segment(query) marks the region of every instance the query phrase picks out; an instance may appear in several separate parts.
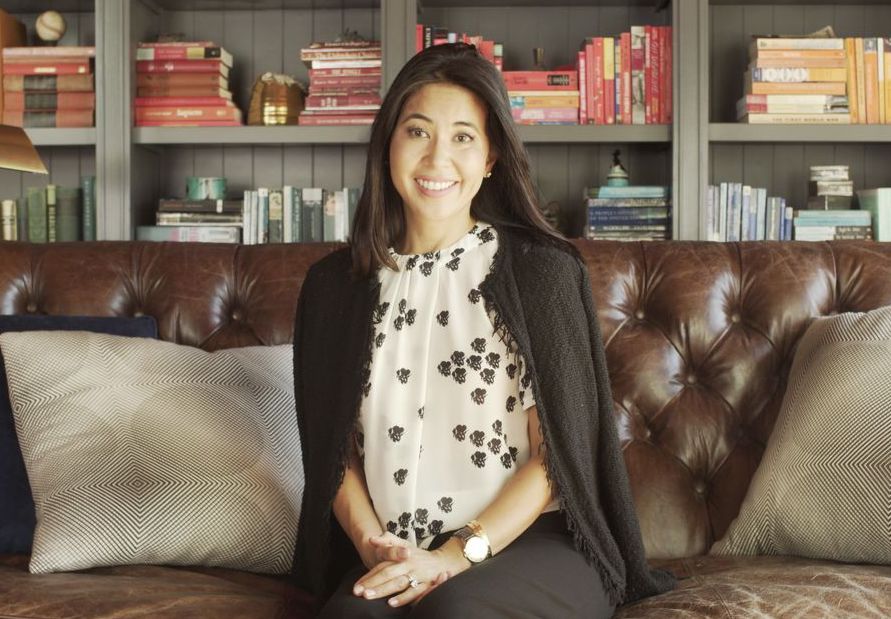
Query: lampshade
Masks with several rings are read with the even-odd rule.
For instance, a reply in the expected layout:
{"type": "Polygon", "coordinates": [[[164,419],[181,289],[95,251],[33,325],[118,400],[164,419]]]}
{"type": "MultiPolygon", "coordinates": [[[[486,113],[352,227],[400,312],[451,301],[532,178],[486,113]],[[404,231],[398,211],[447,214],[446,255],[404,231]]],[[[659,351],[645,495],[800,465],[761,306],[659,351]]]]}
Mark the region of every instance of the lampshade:
{"type": "Polygon", "coordinates": [[[0,125],[0,168],[3,168],[33,173],[48,174],[47,170],[39,155],[25,132],[22,128],[6,125],[0,125]]]}

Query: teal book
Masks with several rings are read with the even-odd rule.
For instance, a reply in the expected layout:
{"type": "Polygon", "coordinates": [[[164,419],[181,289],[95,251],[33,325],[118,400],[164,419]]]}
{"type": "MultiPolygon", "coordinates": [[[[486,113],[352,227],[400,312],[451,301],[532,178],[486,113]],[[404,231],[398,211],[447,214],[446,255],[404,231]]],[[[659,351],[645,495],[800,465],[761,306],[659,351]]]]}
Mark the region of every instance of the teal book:
{"type": "Polygon", "coordinates": [[[292,220],[292,242],[300,242],[304,240],[303,231],[303,192],[301,188],[295,187],[292,193],[292,208],[291,212],[292,220]]]}
{"type": "Polygon", "coordinates": [[[602,198],[668,198],[670,194],[670,188],[666,186],[628,186],[622,187],[602,186],[598,188],[587,189],[585,197],[602,198]]]}
{"type": "Polygon", "coordinates": [[[82,225],[81,236],[84,241],[92,241],[96,240],[96,176],[81,176],[82,208],[82,216],[81,221],[82,225]]]}
{"type": "Polygon", "coordinates": [[[891,241],[891,187],[884,187],[857,191],[860,209],[867,211],[871,214],[874,237],[875,241],[891,241]]]}
{"type": "Polygon", "coordinates": [[[27,240],[33,243],[45,243],[48,241],[47,218],[46,193],[44,187],[29,187],[26,191],[26,195],[28,218],[28,231],[27,240]]]}

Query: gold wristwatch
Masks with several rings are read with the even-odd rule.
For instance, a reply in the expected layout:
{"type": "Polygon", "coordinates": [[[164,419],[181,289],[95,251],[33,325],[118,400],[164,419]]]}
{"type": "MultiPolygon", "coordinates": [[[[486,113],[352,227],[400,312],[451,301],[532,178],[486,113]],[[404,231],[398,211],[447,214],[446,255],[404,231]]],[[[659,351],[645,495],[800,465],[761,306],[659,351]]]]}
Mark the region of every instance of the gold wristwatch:
{"type": "Polygon", "coordinates": [[[471,520],[467,525],[456,531],[453,535],[462,541],[464,557],[473,564],[477,564],[492,556],[491,547],[488,538],[479,522],[475,520],[471,520]]]}

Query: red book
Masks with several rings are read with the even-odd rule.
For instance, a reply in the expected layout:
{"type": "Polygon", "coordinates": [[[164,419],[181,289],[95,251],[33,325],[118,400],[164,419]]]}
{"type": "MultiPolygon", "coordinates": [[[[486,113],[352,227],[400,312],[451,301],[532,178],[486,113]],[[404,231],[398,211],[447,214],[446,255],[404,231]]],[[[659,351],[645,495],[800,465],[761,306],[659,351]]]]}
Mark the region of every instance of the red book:
{"type": "Polygon", "coordinates": [[[308,78],[312,80],[318,77],[327,77],[366,76],[375,75],[381,77],[381,67],[357,67],[353,68],[336,68],[314,69],[308,69],[308,78]]]}
{"type": "Polygon", "coordinates": [[[594,108],[593,119],[595,124],[605,124],[605,113],[604,90],[603,86],[604,80],[604,73],[603,68],[604,64],[603,41],[603,37],[595,37],[593,41],[593,49],[594,53],[593,60],[594,63],[592,84],[593,92],[592,100],[594,108]]]}
{"type": "Polygon", "coordinates": [[[649,25],[645,26],[644,51],[644,82],[645,124],[653,124],[652,107],[652,90],[653,86],[652,81],[652,31],[653,27],[649,25]]]}
{"type": "Polygon", "coordinates": [[[135,106],[140,107],[222,107],[233,107],[232,101],[228,98],[209,96],[150,96],[148,97],[137,97],[134,101],[135,106]]]}
{"type": "Polygon", "coordinates": [[[362,115],[358,114],[337,116],[319,115],[316,116],[300,114],[298,121],[298,125],[311,126],[318,126],[335,125],[339,126],[362,125],[369,125],[373,123],[374,119],[374,115],[362,115]]]}
{"type": "Polygon", "coordinates": [[[4,57],[3,60],[4,64],[12,65],[23,64],[29,64],[34,65],[39,64],[43,65],[74,64],[78,64],[89,63],[90,58],[86,56],[47,55],[27,57],[18,56],[4,57]]]}
{"type": "Polygon", "coordinates": [[[233,106],[184,106],[168,107],[154,106],[152,107],[136,107],[134,116],[137,122],[145,120],[150,121],[170,120],[183,121],[199,120],[203,121],[212,120],[241,121],[241,113],[239,109],[233,106]]]}
{"type": "Polygon", "coordinates": [[[360,106],[380,106],[381,102],[381,98],[379,94],[370,94],[358,95],[335,96],[325,95],[310,95],[306,97],[305,104],[306,108],[331,107],[360,106]]]}
{"type": "Polygon", "coordinates": [[[586,92],[584,93],[587,100],[587,114],[582,124],[593,124],[595,121],[594,96],[594,45],[593,40],[588,40],[585,44],[584,48],[585,52],[586,76],[586,92]]]}
{"type": "Polygon", "coordinates": [[[587,86],[586,65],[586,55],[584,50],[579,50],[577,54],[579,90],[579,120],[580,124],[587,124],[587,95],[586,90],[587,86]]]}
{"type": "Polygon", "coordinates": [[[331,84],[320,84],[310,83],[309,90],[309,95],[339,95],[362,94],[379,94],[380,90],[380,82],[340,82],[331,84]]]}
{"type": "Polygon", "coordinates": [[[143,86],[137,88],[137,97],[205,97],[231,99],[232,96],[230,91],[214,86],[198,86],[194,87],[184,86],[143,86]]]}
{"type": "Polygon", "coordinates": [[[368,115],[374,115],[379,110],[375,109],[357,109],[353,106],[348,108],[308,108],[301,111],[300,114],[310,116],[345,116],[368,115]]]}
{"type": "Polygon", "coordinates": [[[664,64],[663,110],[664,122],[670,125],[673,121],[673,68],[672,64],[673,60],[673,28],[667,25],[664,29],[664,35],[663,39],[665,43],[663,56],[664,64]]]}
{"type": "Polygon", "coordinates": [[[661,27],[653,26],[651,30],[652,39],[651,43],[652,51],[652,70],[651,74],[652,78],[652,120],[654,124],[660,124],[662,116],[661,105],[662,99],[661,84],[662,86],[661,63],[661,52],[662,48],[661,35],[662,31],[661,27]]]}
{"type": "Polygon", "coordinates": [[[624,32],[621,36],[622,58],[621,76],[622,84],[622,101],[621,106],[622,120],[622,124],[628,125],[632,125],[632,103],[631,70],[632,57],[631,42],[631,36],[630,32],[624,32]]]}
{"type": "Polygon", "coordinates": [[[228,88],[228,80],[221,75],[206,73],[139,73],[136,75],[137,81],[137,86],[181,86],[185,87],[212,86],[220,88],[228,88]]]}
{"type": "Polygon", "coordinates": [[[603,38],[604,50],[604,71],[603,90],[604,112],[604,124],[612,125],[615,124],[615,111],[616,107],[615,86],[615,40],[612,36],[603,38]]]}
{"type": "Polygon", "coordinates": [[[205,41],[183,41],[161,42],[139,42],[137,47],[144,48],[182,47],[202,47],[213,46],[216,44],[212,41],[203,40],[205,41]]]}
{"type": "Polygon", "coordinates": [[[551,122],[578,122],[579,109],[576,107],[556,107],[552,108],[512,108],[511,112],[515,121],[520,122],[528,121],[551,122]]]}
{"type": "Polygon", "coordinates": [[[423,43],[424,33],[424,26],[421,24],[416,24],[415,31],[415,46],[416,54],[424,49],[423,43]]]}
{"type": "Polygon", "coordinates": [[[37,91],[52,92],[56,91],[75,92],[94,91],[93,74],[84,75],[64,75],[60,76],[50,75],[31,75],[27,76],[17,75],[7,75],[3,77],[3,91],[37,91]]]}
{"type": "Polygon", "coordinates": [[[140,61],[136,61],[136,71],[140,73],[171,73],[175,72],[184,73],[201,73],[220,74],[228,77],[229,68],[219,60],[214,59],[210,60],[200,60],[193,59],[189,60],[140,61]]]}
{"type": "Polygon", "coordinates": [[[193,47],[177,46],[171,47],[141,48],[137,50],[136,57],[137,60],[151,61],[172,60],[189,59],[200,60],[217,59],[227,66],[231,67],[233,63],[233,59],[231,54],[223,48],[216,46],[197,46],[193,47]]]}
{"type": "Polygon", "coordinates": [[[60,128],[93,127],[93,110],[68,110],[46,111],[16,111],[5,109],[3,113],[3,123],[20,127],[51,127],[60,128]]]}
{"type": "Polygon", "coordinates": [[[3,68],[4,75],[65,75],[90,74],[90,63],[86,62],[70,63],[71,62],[59,63],[46,63],[35,61],[36,62],[4,63],[3,68]]]}
{"type": "Polygon", "coordinates": [[[575,70],[564,70],[562,71],[503,71],[502,75],[508,90],[578,90],[578,76],[575,70]]]}
{"type": "Polygon", "coordinates": [[[4,93],[4,109],[11,111],[36,110],[67,110],[71,109],[84,110],[91,110],[95,108],[95,94],[91,92],[35,92],[9,91],[4,93]]]}

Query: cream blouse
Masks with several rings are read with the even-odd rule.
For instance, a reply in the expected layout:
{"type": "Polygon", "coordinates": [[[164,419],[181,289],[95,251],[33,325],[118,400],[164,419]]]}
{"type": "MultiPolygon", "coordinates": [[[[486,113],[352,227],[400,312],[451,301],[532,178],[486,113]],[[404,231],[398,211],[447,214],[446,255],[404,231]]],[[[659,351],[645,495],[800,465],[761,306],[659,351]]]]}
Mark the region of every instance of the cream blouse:
{"type": "MultiPolygon", "coordinates": [[[[390,249],[399,271],[383,267],[377,272],[381,284],[380,303],[374,312],[374,343],[368,380],[365,384],[358,423],[357,440],[372,503],[383,528],[425,549],[439,532],[455,530],[480,514],[494,499],[506,482],[530,457],[527,410],[535,404],[523,359],[495,335],[491,316],[487,312],[479,288],[490,269],[497,247],[497,232],[491,225],[479,222],[452,246],[426,254],[402,255],[390,249]]],[[[543,511],[559,509],[555,498],[543,511]]]]}

